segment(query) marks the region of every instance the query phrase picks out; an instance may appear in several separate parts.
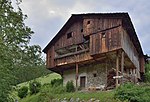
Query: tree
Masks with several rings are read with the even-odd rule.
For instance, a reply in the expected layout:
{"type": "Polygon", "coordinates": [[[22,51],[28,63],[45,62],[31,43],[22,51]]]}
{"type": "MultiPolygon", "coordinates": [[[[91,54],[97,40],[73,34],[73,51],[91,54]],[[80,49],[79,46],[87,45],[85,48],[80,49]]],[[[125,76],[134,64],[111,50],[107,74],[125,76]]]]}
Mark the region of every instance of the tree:
{"type": "Polygon", "coordinates": [[[150,82],[150,62],[146,64],[145,67],[145,80],[146,82],[150,82]]]}
{"type": "Polygon", "coordinates": [[[27,17],[27,15],[23,15],[22,11],[19,6],[19,3],[21,3],[21,0],[16,0],[17,4],[17,8],[15,11],[13,7],[12,8],[11,0],[0,0],[0,84],[0,102],[10,102],[12,101],[10,97],[10,91],[12,87],[12,85],[14,85],[20,82],[25,81],[24,76],[22,77],[21,81],[18,81],[19,77],[23,74],[26,69],[29,68],[31,69],[36,66],[42,65],[43,63],[41,56],[41,50],[40,46],[37,45],[29,46],[30,39],[33,32],[29,27],[25,25],[24,21],[27,17]]]}

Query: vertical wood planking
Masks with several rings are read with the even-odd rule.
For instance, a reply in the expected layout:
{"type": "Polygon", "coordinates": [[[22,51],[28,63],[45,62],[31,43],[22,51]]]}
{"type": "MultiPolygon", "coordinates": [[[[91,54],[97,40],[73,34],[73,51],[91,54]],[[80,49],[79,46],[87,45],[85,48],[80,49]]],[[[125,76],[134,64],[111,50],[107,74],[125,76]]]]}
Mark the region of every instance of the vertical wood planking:
{"type": "Polygon", "coordinates": [[[55,44],[54,47],[55,45],[54,49],[56,50],[60,48],[61,48],[75,44],[82,43],[83,41],[83,32],[82,34],[81,29],[83,29],[83,22],[81,21],[77,21],[79,22],[74,22],[76,23],[72,24],[72,26],[69,26],[71,27],[67,29],[64,33],[58,40],[55,44]],[[70,33],[70,32],[74,33],[72,34],[73,36],[71,38],[67,39],[67,34],[70,33]]]}

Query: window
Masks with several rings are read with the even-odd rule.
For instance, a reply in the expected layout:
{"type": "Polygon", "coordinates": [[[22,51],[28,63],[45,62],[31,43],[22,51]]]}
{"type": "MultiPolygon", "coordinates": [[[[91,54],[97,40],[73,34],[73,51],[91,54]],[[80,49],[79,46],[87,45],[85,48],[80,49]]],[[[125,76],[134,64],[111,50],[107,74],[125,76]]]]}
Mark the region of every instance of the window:
{"type": "Polygon", "coordinates": [[[81,29],[81,32],[83,32],[83,29],[81,29]]]}
{"type": "Polygon", "coordinates": [[[94,72],[93,77],[97,77],[97,74],[95,73],[94,72]]]}
{"type": "Polygon", "coordinates": [[[83,37],[85,41],[89,41],[90,39],[90,37],[88,36],[84,36],[83,34],[83,37]]]}
{"type": "Polygon", "coordinates": [[[72,36],[72,32],[68,33],[67,34],[67,39],[71,38],[72,36]]]}
{"type": "Polygon", "coordinates": [[[90,24],[90,21],[88,21],[87,24],[90,24]]]}
{"type": "Polygon", "coordinates": [[[105,38],[106,37],[106,33],[104,31],[102,34],[102,38],[105,38]]]}

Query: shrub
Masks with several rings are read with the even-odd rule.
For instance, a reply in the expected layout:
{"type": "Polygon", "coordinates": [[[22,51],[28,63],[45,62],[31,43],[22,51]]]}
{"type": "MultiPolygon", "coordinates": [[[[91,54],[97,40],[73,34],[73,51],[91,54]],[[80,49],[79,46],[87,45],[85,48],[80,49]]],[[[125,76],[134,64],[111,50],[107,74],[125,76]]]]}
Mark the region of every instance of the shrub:
{"type": "Polygon", "coordinates": [[[55,86],[56,87],[62,85],[63,85],[63,79],[53,79],[51,82],[52,87],[55,86]]]}
{"type": "Polygon", "coordinates": [[[41,87],[41,83],[36,81],[32,81],[34,82],[30,82],[29,85],[30,94],[35,94],[39,92],[41,87]]]}
{"type": "Polygon", "coordinates": [[[64,88],[62,85],[59,85],[59,86],[52,88],[52,90],[51,91],[55,94],[64,94],[62,93],[66,92],[65,86],[64,88]]]}
{"type": "Polygon", "coordinates": [[[21,87],[18,91],[18,96],[21,98],[23,98],[27,96],[28,91],[28,87],[25,86],[21,87]]]}
{"type": "Polygon", "coordinates": [[[62,93],[66,92],[65,87],[63,85],[55,86],[52,87],[51,84],[44,84],[42,87],[41,92],[48,93],[58,94],[62,94],[62,93]]]}
{"type": "Polygon", "coordinates": [[[134,84],[128,83],[126,84],[125,84],[121,86],[116,90],[115,97],[116,98],[120,99],[121,101],[128,100],[131,102],[149,102],[150,98],[149,95],[150,97],[150,86],[143,86],[145,87],[141,86],[138,86],[134,84]]]}
{"type": "Polygon", "coordinates": [[[57,97],[57,95],[64,94],[65,91],[66,93],[65,87],[62,86],[64,85],[54,86],[52,88],[52,85],[48,83],[46,85],[45,83],[42,87],[40,91],[40,93],[39,97],[38,102],[51,102],[52,100],[53,99],[57,97]]]}
{"type": "Polygon", "coordinates": [[[75,91],[75,87],[74,86],[73,81],[68,81],[66,85],[66,92],[74,92],[75,91]]]}
{"type": "Polygon", "coordinates": [[[146,82],[150,82],[150,64],[146,64],[145,67],[145,80],[146,82]]]}

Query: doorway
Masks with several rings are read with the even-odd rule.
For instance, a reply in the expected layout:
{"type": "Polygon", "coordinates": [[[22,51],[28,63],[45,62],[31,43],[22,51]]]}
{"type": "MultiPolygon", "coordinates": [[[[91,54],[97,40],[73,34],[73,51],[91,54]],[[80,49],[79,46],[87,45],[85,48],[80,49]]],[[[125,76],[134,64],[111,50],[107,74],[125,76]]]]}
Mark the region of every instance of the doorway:
{"type": "Polygon", "coordinates": [[[80,79],[80,86],[81,88],[85,88],[86,76],[81,76],[80,79]]]}
{"type": "Polygon", "coordinates": [[[107,77],[107,89],[111,89],[115,87],[116,82],[114,78],[112,77],[116,76],[116,72],[112,69],[108,72],[107,77]]]}

